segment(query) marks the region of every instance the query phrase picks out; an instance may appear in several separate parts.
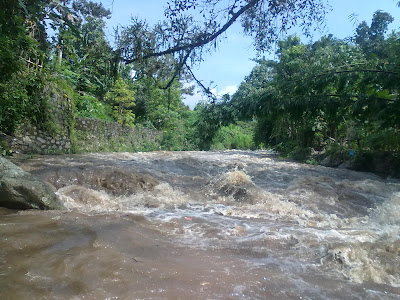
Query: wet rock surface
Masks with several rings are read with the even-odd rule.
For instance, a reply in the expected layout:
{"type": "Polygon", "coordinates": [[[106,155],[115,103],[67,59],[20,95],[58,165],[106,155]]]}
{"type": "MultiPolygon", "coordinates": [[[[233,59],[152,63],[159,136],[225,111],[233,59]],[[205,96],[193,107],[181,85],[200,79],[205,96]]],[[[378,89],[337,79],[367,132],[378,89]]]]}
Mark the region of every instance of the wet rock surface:
{"type": "Polygon", "coordinates": [[[50,186],[36,177],[24,171],[19,167],[10,162],[5,157],[0,157],[0,206],[12,209],[62,209],[64,207],[50,186]]]}
{"type": "Polygon", "coordinates": [[[134,193],[152,190],[155,186],[159,184],[158,180],[150,175],[136,172],[135,171],[119,170],[104,166],[82,166],[73,168],[57,167],[47,170],[40,171],[33,171],[32,173],[49,182],[58,189],[71,185],[77,185],[87,187],[96,190],[103,190],[114,195],[134,194],[134,193]]]}

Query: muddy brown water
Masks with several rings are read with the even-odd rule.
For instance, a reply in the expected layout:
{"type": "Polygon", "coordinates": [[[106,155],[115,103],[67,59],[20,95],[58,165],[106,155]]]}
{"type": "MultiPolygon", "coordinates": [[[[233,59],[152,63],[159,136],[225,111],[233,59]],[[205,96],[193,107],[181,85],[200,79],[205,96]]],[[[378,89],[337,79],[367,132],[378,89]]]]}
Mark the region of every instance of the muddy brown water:
{"type": "Polygon", "coordinates": [[[281,160],[268,151],[226,151],[222,152],[188,152],[106,153],[36,157],[31,159],[12,159],[15,163],[52,184],[68,210],[62,211],[14,211],[0,208],[0,299],[400,299],[400,183],[396,180],[380,178],[372,174],[307,165],[281,160]]]}

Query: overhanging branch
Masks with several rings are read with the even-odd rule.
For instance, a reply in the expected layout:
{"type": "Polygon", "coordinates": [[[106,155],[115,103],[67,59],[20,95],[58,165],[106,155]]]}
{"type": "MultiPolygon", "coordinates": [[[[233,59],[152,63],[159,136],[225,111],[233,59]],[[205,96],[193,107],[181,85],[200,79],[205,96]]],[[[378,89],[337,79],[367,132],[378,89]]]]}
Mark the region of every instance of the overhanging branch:
{"type": "MultiPolygon", "coordinates": [[[[400,73],[398,72],[384,70],[372,69],[355,69],[353,70],[338,70],[336,71],[334,70],[326,72],[313,75],[309,77],[310,79],[314,78],[318,78],[324,76],[324,77],[329,76],[336,74],[353,73],[381,73],[391,75],[398,77],[400,77],[400,73]]],[[[300,82],[304,81],[305,76],[304,76],[300,79],[293,80],[289,79],[286,79],[286,81],[291,82],[300,82]]]]}
{"type": "MultiPolygon", "coordinates": [[[[193,42],[186,44],[173,47],[163,51],[151,53],[143,56],[139,59],[147,59],[153,57],[157,57],[166,55],[171,54],[182,51],[191,51],[196,48],[203,46],[209,43],[225,32],[239,17],[251,8],[255,6],[260,0],[251,0],[244,6],[236,12],[231,14],[231,18],[216,32],[205,37],[199,37],[195,38],[193,42]]],[[[132,63],[138,60],[137,58],[130,59],[124,60],[126,64],[132,63]]]]}
{"type": "Polygon", "coordinates": [[[168,83],[163,89],[165,90],[169,88],[170,88],[173,82],[179,74],[183,67],[186,63],[187,59],[188,59],[191,52],[192,51],[188,51],[184,57],[182,59],[176,68],[174,73],[172,77],[168,83]]]}
{"type": "Polygon", "coordinates": [[[210,88],[205,87],[201,81],[196,78],[190,67],[186,64],[185,65],[191,75],[195,81],[203,90],[206,95],[212,99],[212,102],[215,102],[217,98],[214,94],[214,93],[211,92],[210,88]]]}

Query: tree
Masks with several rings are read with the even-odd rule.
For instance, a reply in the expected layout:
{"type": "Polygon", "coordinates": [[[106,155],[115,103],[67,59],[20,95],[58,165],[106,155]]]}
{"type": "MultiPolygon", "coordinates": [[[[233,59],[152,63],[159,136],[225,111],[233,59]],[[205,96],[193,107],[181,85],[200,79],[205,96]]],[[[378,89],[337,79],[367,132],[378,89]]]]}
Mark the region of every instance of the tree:
{"type": "Polygon", "coordinates": [[[355,149],[359,151],[400,151],[400,122],[399,79],[400,75],[399,62],[399,33],[393,33],[385,38],[386,27],[392,19],[389,14],[382,12],[375,12],[371,26],[363,32],[365,21],[357,29],[356,44],[343,40],[339,40],[330,35],[308,45],[302,44],[298,37],[289,37],[285,40],[278,42],[278,61],[260,60],[256,66],[227,104],[239,111],[236,116],[241,119],[255,118],[257,122],[256,135],[257,142],[274,148],[299,159],[304,159],[310,153],[311,147],[315,150],[330,149],[355,149]]]}
{"type": "MultiPolygon", "coordinates": [[[[241,22],[245,34],[252,36],[254,40],[254,47],[260,52],[270,48],[271,44],[283,33],[294,26],[300,25],[306,34],[310,34],[310,27],[323,22],[326,9],[324,0],[237,0],[233,1],[211,0],[174,0],[168,2],[168,6],[165,11],[165,20],[157,24],[152,28],[144,21],[137,19],[133,19],[133,24],[124,31],[125,36],[123,42],[118,45],[123,59],[126,63],[130,63],[167,55],[173,55],[175,59],[174,69],[178,70],[174,74],[178,75],[180,70],[186,68],[193,75],[189,65],[201,62],[203,58],[203,54],[214,50],[229,28],[236,22],[241,22]]],[[[205,90],[209,92],[206,87],[202,86],[205,90]]],[[[195,80],[201,85],[201,81],[195,80]]]]}
{"type": "Polygon", "coordinates": [[[260,96],[264,95],[271,86],[269,85],[273,80],[275,73],[275,69],[276,63],[271,61],[266,61],[264,58],[259,60],[256,60],[257,64],[253,69],[249,75],[244,78],[237,91],[232,97],[230,102],[237,112],[237,117],[242,120],[251,120],[258,115],[258,113],[262,108],[263,104],[261,100],[260,96]]]}
{"type": "Polygon", "coordinates": [[[104,29],[105,25],[104,19],[110,17],[111,13],[100,4],[91,1],[83,0],[67,1],[68,6],[65,9],[69,17],[66,21],[56,19],[58,32],[53,41],[53,46],[57,52],[56,64],[59,68],[75,87],[76,90],[94,95],[101,99],[103,98],[114,82],[118,63],[114,58],[114,54],[112,49],[105,37],[104,29]]]}
{"type": "Polygon", "coordinates": [[[230,97],[224,96],[221,100],[208,103],[206,102],[197,104],[194,110],[198,112],[198,118],[195,124],[197,131],[197,135],[199,139],[199,148],[202,150],[209,150],[215,136],[218,131],[222,126],[226,126],[235,122],[235,114],[236,112],[234,106],[230,105],[230,97]]]}
{"type": "Polygon", "coordinates": [[[106,100],[110,102],[113,107],[113,111],[116,121],[122,124],[132,126],[135,118],[135,116],[132,111],[135,104],[134,94],[132,90],[130,90],[128,85],[123,79],[119,77],[115,82],[115,83],[111,90],[106,94],[106,100]]]}
{"type": "Polygon", "coordinates": [[[365,21],[361,22],[356,30],[355,42],[363,49],[365,53],[371,54],[373,53],[378,54],[382,54],[382,49],[381,45],[384,41],[385,37],[384,36],[388,28],[388,25],[394,20],[392,16],[388,13],[380,11],[374,13],[371,24],[369,27],[365,21]]]}
{"type": "Polygon", "coordinates": [[[0,28],[0,72],[2,75],[0,81],[8,80],[10,75],[18,71],[25,66],[23,60],[29,60],[35,62],[39,60],[43,62],[45,52],[47,49],[46,34],[44,21],[45,15],[44,10],[49,1],[29,1],[25,5],[23,1],[9,0],[0,0],[1,7],[0,14],[1,25],[0,28]]]}
{"type": "Polygon", "coordinates": [[[46,101],[40,94],[44,86],[46,71],[43,71],[47,53],[47,45],[44,19],[45,15],[44,8],[48,5],[49,1],[29,1],[1,0],[0,21],[1,19],[0,33],[0,131],[11,134],[23,119],[28,119],[34,121],[37,125],[42,126],[46,123],[47,115],[40,112],[46,101]]]}

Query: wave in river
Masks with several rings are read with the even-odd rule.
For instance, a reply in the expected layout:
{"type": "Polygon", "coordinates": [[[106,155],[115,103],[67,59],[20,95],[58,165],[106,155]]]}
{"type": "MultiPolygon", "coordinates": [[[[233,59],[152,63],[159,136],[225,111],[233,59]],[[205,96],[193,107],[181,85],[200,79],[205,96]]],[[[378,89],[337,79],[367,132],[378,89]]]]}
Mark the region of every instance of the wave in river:
{"type": "Polygon", "coordinates": [[[386,180],[371,174],[301,164],[280,160],[268,151],[227,151],[223,152],[193,152],[109,153],[68,156],[49,156],[17,161],[22,167],[52,184],[68,210],[48,212],[30,211],[17,213],[3,209],[0,215],[2,230],[0,257],[4,263],[0,264],[2,289],[0,297],[35,298],[135,298],[176,299],[180,298],[213,299],[345,299],[350,295],[355,299],[400,299],[400,241],[399,237],[400,185],[397,180],[386,180]]]}

